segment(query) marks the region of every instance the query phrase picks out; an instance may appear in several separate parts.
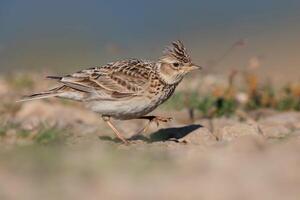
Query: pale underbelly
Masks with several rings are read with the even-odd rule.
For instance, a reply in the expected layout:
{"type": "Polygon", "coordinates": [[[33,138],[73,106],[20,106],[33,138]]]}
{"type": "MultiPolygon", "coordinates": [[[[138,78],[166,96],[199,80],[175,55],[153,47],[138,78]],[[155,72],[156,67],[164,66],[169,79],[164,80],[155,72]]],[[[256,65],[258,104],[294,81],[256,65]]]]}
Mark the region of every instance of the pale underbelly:
{"type": "Polygon", "coordinates": [[[147,98],[136,98],[134,99],[118,101],[95,101],[87,102],[86,105],[89,109],[102,115],[105,115],[113,117],[117,119],[130,119],[135,118],[146,115],[147,114],[155,109],[161,103],[159,99],[151,100],[147,98]]]}

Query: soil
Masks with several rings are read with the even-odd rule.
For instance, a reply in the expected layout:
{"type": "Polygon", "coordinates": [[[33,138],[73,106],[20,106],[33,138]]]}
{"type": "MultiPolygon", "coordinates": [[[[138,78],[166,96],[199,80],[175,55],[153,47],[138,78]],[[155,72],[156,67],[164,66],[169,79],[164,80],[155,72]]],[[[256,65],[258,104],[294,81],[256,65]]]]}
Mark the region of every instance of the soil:
{"type": "MultiPolygon", "coordinates": [[[[257,110],[248,116],[256,116],[258,112],[260,116],[241,120],[238,116],[209,119],[197,118],[193,121],[189,120],[187,110],[177,111],[173,110],[159,109],[153,113],[168,117],[173,117],[173,121],[159,125],[152,124],[147,132],[139,135],[134,135],[148,122],[139,120],[121,121],[114,121],[120,130],[130,141],[131,145],[124,145],[118,140],[98,115],[86,110],[79,104],[52,99],[43,101],[34,101],[16,105],[11,101],[18,96],[2,85],[0,94],[3,100],[0,108],[2,124],[15,124],[2,131],[0,138],[0,200],[20,199],[24,200],[43,199],[188,199],[240,200],[265,199],[280,200],[285,199],[296,200],[300,199],[300,113],[292,111],[286,112],[278,112],[271,110],[257,110]],[[51,142],[38,142],[34,139],[41,125],[46,129],[50,127],[60,130],[58,138],[51,142]],[[28,135],[20,136],[20,129],[28,135]]],[[[48,140],[52,141],[52,131],[48,140]]]]}

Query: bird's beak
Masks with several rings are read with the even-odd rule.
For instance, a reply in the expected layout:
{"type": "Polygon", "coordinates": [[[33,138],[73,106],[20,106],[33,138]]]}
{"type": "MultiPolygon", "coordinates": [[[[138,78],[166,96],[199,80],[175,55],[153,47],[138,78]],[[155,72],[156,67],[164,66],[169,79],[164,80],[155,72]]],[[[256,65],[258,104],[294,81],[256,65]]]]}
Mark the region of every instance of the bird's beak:
{"type": "Polygon", "coordinates": [[[193,63],[190,65],[190,69],[193,70],[201,70],[202,68],[202,66],[197,65],[193,63]]]}

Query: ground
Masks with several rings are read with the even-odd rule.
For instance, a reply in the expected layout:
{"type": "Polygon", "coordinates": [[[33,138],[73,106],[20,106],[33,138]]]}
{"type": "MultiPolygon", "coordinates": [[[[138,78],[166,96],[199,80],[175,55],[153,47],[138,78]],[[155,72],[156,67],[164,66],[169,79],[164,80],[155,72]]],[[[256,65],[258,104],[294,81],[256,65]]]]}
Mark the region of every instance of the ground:
{"type": "Polygon", "coordinates": [[[137,120],[127,121],[115,121],[118,127],[131,141],[131,145],[124,145],[117,140],[112,132],[101,119],[98,115],[87,110],[80,104],[62,100],[53,99],[16,104],[14,101],[20,97],[20,93],[26,93],[30,90],[44,89],[47,85],[32,83],[23,79],[21,85],[28,84],[27,89],[20,89],[17,82],[1,81],[0,94],[2,99],[0,109],[1,116],[0,143],[0,200],[17,199],[170,199],[273,199],[300,199],[300,193],[300,153],[300,112],[295,110],[281,111],[271,108],[261,108],[249,111],[244,115],[238,114],[208,117],[202,116],[200,112],[195,110],[192,118],[188,108],[175,109],[165,105],[154,112],[166,117],[173,117],[172,121],[158,126],[153,123],[147,132],[138,136],[133,136],[146,122],[137,120]]]}

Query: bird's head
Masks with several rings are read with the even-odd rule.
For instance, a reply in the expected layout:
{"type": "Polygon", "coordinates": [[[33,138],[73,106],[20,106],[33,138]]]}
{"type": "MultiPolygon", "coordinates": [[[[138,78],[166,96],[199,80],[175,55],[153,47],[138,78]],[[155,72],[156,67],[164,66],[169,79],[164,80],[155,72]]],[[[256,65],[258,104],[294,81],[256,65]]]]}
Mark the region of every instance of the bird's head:
{"type": "Polygon", "coordinates": [[[165,49],[164,54],[159,60],[158,65],[158,67],[159,73],[162,79],[168,84],[175,84],[181,81],[184,76],[190,72],[201,68],[200,66],[193,64],[189,55],[182,42],[180,41],[175,41],[177,42],[172,42],[171,46],[165,49]]]}

